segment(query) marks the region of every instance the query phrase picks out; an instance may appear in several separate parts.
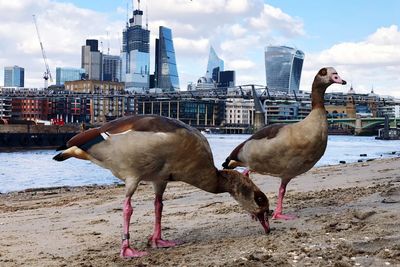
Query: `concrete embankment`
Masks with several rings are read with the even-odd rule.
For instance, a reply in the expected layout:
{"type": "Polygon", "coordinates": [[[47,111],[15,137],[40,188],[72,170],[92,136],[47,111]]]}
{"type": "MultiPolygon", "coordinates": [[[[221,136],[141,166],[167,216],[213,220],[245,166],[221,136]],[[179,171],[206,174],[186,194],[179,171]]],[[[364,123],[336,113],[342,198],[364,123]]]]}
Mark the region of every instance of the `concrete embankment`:
{"type": "Polygon", "coordinates": [[[28,149],[49,148],[55,148],[63,144],[82,129],[78,125],[66,125],[62,126],[56,125],[26,125],[20,124],[16,125],[10,124],[12,125],[0,125],[0,150],[28,149]]]}

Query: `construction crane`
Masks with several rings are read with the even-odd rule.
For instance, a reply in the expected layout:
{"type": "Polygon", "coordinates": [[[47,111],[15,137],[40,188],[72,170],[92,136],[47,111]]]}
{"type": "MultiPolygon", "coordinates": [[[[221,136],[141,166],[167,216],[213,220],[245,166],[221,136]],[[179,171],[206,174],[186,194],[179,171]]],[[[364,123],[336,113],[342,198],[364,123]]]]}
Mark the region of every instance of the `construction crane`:
{"type": "Polygon", "coordinates": [[[46,70],[43,75],[44,83],[44,88],[47,89],[48,85],[48,81],[50,78],[50,82],[53,82],[52,76],[50,70],[47,60],[47,58],[39,32],[39,31],[36,18],[35,15],[31,15],[33,16],[33,19],[36,29],[40,45],[43,58],[45,65],[46,70]]]}

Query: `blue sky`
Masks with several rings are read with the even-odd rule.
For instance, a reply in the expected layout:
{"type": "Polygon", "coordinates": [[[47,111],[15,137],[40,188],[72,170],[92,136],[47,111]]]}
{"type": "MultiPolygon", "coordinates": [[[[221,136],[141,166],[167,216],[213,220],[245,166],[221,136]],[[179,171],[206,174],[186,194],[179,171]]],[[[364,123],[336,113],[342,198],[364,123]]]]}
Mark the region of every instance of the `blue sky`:
{"type": "MultiPolygon", "coordinates": [[[[400,1],[394,0],[377,1],[371,0],[302,1],[290,0],[147,0],[141,0],[141,7],[145,12],[148,5],[149,28],[151,32],[151,57],[154,57],[153,48],[158,32],[158,26],[163,25],[172,29],[181,85],[181,89],[185,89],[189,81],[195,81],[204,74],[210,45],[214,47],[217,53],[225,62],[226,69],[236,69],[238,84],[252,83],[265,84],[264,51],[266,45],[286,45],[296,47],[306,54],[301,82],[301,90],[309,90],[313,77],[321,66],[334,66],[342,77],[352,83],[356,92],[362,93],[369,92],[373,86],[376,93],[393,95],[400,98],[400,20],[398,14],[400,7],[400,1]]],[[[2,39],[0,46],[0,68],[10,65],[19,65],[26,68],[26,86],[38,87],[43,85],[41,74],[44,69],[36,34],[31,18],[31,14],[36,14],[51,70],[54,77],[56,67],[80,67],[80,48],[88,38],[97,38],[102,42],[105,52],[109,43],[111,54],[119,54],[121,35],[126,19],[126,6],[128,1],[131,15],[132,1],[120,0],[81,0],[24,0],[16,1],[0,0],[0,32],[2,39]]],[[[330,91],[348,91],[348,87],[332,86],[330,91]]],[[[0,86],[3,82],[2,70],[0,76],[0,86]]]]}

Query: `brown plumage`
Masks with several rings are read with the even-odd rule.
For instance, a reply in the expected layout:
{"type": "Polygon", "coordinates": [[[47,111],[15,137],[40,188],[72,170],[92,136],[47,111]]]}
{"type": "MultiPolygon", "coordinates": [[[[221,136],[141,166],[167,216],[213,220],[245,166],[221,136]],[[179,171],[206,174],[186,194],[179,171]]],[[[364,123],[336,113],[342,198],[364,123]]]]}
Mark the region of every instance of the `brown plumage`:
{"type": "Polygon", "coordinates": [[[269,205],[266,197],[249,178],[234,170],[217,170],[214,165],[212,153],[206,138],[197,130],[177,120],[151,115],[138,115],[118,119],[105,124],[99,128],[91,129],[77,135],[70,139],[65,146],[66,150],[55,156],[55,160],[61,161],[71,157],[89,160],[109,170],[117,177],[125,181],[126,197],[124,204],[124,237],[121,250],[121,257],[136,257],[144,255],[144,252],[137,251],[129,247],[129,223],[132,212],[131,197],[142,180],[153,182],[155,193],[155,205],[156,215],[154,232],[148,242],[154,247],[167,247],[176,245],[176,242],[161,239],[162,196],[168,182],[173,181],[182,181],[214,194],[228,192],[237,200],[244,209],[257,216],[267,233],[269,229],[267,215],[269,205]]]}
{"type": "Polygon", "coordinates": [[[224,163],[222,167],[232,169],[238,166],[248,167],[249,171],[280,177],[282,180],[281,186],[279,191],[277,207],[272,218],[279,219],[290,219],[291,217],[282,214],[282,202],[286,190],[286,186],[292,178],[311,169],[324,153],[327,145],[328,129],[324,104],[324,94],[327,87],[334,83],[347,84],[339,76],[334,68],[329,67],[323,68],[316,75],[312,85],[312,109],[309,115],[303,120],[297,123],[291,124],[276,124],[270,125],[258,131],[247,140],[236,147],[231,153],[224,163]]]}

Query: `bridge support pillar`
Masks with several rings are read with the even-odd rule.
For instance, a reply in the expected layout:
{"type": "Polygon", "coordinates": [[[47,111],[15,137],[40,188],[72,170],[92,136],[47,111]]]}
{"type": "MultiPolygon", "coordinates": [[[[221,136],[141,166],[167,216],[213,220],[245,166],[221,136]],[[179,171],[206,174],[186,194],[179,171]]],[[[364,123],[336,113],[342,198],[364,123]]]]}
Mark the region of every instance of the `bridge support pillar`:
{"type": "Polygon", "coordinates": [[[362,132],[363,131],[362,126],[362,122],[360,117],[358,115],[355,122],[355,135],[360,135],[362,132]]]}
{"type": "Polygon", "coordinates": [[[254,132],[258,131],[259,130],[265,126],[265,116],[264,112],[255,111],[254,122],[254,132]]]}

